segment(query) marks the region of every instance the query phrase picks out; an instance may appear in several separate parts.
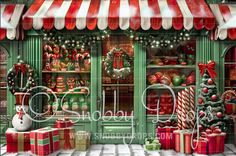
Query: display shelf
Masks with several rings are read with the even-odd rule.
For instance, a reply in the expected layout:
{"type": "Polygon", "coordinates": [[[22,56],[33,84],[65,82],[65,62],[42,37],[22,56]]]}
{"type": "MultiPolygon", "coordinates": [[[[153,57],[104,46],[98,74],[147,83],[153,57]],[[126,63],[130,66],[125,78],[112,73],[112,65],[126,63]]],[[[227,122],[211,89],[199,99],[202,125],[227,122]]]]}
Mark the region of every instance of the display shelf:
{"type": "Polygon", "coordinates": [[[236,65],[236,62],[226,62],[223,64],[228,65],[236,65]]]}
{"type": "Polygon", "coordinates": [[[62,73],[65,74],[87,74],[91,72],[89,71],[47,71],[43,70],[42,73],[50,73],[54,74],[52,73],[58,74],[62,73]]]}
{"type": "MultiPolygon", "coordinates": [[[[170,88],[175,89],[183,89],[191,87],[194,87],[196,85],[192,85],[188,86],[169,86],[170,88]]],[[[165,87],[158,86],[154,86],[149,89],[152,89],[156,88],[159,89],[168,89],[165,87]]],[[[148,85],[149,88],[151,85],[148,85]]]]}
{"type": "Polygon", "coordinates": [[[62,95],[67,94],[72,95],[83,94],[87,94],[87,92],[46,92],[49,94],[53,94],[53,93],[57,95],[62,95]]]}
{"type": "Polygon", "coordinates": [[[161,65],[163,66],[157,65],[147,65],[148,70],[149,69],[154,68],[167,69],[171,69],[169,68],[173,69],[180,68],[190,69],[194,69],[197,67],[194,65],[161,65]]]}
{"type": "Polygon", "coordinates": [[[8,88],[6,87],[0,87],[1,90],[6,89],[8,88]]]}
{"type": "Polygon", "coordinates": [[[0,65],[7,65],[7,62],[0,62],[0,65]]]}
{"type": "MultiPolygon", "coordinates": [[[[166,114],[168,115],[159,115],[159,119],[163,120],[161,119],[167,119],[171,117],[171,114],[166,114]]],[[[148,120],[152,120],[157,118],[157,115],[151,115],[147,114],[147,118],[148,120]]],[[[175,119],[177,118],[177,116],[175,113],[172,118],[175,119]]]]}
{"type": "Polygon", "coordinates": [[[134,84],[102,84],[103,87],[130,87],[134,86],[134,84]]]}
{"type": "Polygon", "coordinates": [[[236,87],[225,87],[225,89],[236,89],[236,87]]]}

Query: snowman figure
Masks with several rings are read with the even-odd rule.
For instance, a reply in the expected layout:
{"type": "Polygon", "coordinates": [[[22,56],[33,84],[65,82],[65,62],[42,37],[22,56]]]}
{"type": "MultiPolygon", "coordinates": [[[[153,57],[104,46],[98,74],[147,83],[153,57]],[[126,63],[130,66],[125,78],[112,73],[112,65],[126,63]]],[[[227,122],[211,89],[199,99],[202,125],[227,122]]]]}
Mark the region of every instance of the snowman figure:
{"type": "Polygon", "coordinates": [[[29,106],[25,104],[27,103],[28,105],[28,98],[25,102],[24,100],[24,104],[22,104],[22,96],[25,96],[21,94],[17,94],[17,92],[15,95],[17,100],[16,101],[16,113],[13,118],[12,120],[12,124],[15,129],[15,130],[20,131],[24,131],[29,130],[32,124],[32,122],[29,117],[27,117],[28,114],[27,113],[29,109],[29,106]]]}

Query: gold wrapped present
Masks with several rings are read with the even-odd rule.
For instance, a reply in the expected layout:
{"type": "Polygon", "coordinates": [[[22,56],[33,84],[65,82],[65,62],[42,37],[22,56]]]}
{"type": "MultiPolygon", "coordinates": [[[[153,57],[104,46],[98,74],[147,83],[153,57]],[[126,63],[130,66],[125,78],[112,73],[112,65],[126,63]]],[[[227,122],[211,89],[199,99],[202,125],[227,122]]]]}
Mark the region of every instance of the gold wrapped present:
{"type": "Polygon", "coordinates": [[[90,146],[90,133],[89,133],[85,131],[78,131],[77,133],[76,131],[75,140],[75,149],[81,151],[86,151],[90,146]]]}

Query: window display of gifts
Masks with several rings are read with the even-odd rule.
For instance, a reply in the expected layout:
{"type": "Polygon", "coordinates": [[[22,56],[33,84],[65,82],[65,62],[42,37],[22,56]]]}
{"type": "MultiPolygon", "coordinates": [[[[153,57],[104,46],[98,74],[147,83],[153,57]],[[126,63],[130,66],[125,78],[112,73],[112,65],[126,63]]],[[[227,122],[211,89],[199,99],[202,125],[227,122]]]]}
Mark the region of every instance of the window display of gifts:
{"type": "Polygon", "coordinates": [[[229,115],[234,114],[236,114],[236,92],[233,90],[228,90],[224,92],[221,97],[225,104],[226,111],[224,112],[229,115]]]}
{"type": "Polygon", "coordinates": [[[216,128],[211,128],[213,129],[208,129],[201,133],[201,137],[197,140],[198,139],[194,139],[193,144],[196,149],[194,151],[195,153],[202,154],[216,154],[223,153],[224,151],[224,145],[226,134],[227,133],[222,132],[220,129],[216,128]]]}
{"type": "Polygon", "coordinates": [[[145,141],[145,149],[148,150],[152,151],[153,150],[160,150],[161,146],[161,145],[158,139],[157,138],[153,139],[155,138],[146,138],[145,141]]]}
{"type": "Polygon", "coordinates": [[[86,151],[90,146],[90,133],[85,131],[77,131],[75,135],[75,149],[81,151],[86,151]]]}
{"type": "MultiPolygon", "coordinates": [[[[160,108],[159,113],[161,115],[168,114],[172,114],[173,110],[173,97],[168,93],[164,93],[160,95],[160,99],[159,103],[160,101],[159,108],[160,108]]],[[[157,107],[158,97],[157,93],[153,92],[149,92],[147,99],[147,107],[151,109],[154,109],[152,110],[147,110],[148,114],[157,114],[157,107]]]]}
{"type": "Polygon", "coordinates": [[[6,132],[6,136],[7,152],[10,153],[15,153],[21,151],[29,151],[30,149],[30,134],[29,130],[28,132],[18,132],[13,128],[8,128],[6,132]]]}
{"type": "Polygon", "coordinates": [[[196,137],[196,132],[194,132],[191,130],[176,130],[174,131],[175,143],[175,151],[178,152],[187,154],[191,154],[192,153],[191,140],[196,137]]]}
{"type": "Polygon", "coordinates": [[[156,129],[156,132],[161,144],[161,148],[164,149],[174,149],[175,145],[175,140],[173,132],[178,129],[177,126],[177,122],[174,120],[170,120],[172,121],[168,121],[164,123],[158,123],[158,125],[156,129]]]}
{"type": "Polygon", "coordinates": [[[64,81],[64,77],[62,76],[58,76],[56,80],[56,87],[55,91],[58,92],[65,92],[66,90],[66,86],[64,81]]]}
{"type": "Polygon", "coordinates": [[[46,127],[44,128],[43,128],[31,131],[30,134],[30,138],[31,152],[35,154],[43,156],[44,155],[48,155],[53,152],[59,150],[59,133],[57,129],[56,128],[46,127]]]}
{"type": "Polygon", "coordinates": [[[60,149],[68,150],[69,149],[74,149],[75,147],[75,131],[74,127],[71,126],[73,126],[72,121],[71,121],[67,119],[58,119],[55,124],[55,128],[57,128],[59,132],[59,143],[60,149]]]}

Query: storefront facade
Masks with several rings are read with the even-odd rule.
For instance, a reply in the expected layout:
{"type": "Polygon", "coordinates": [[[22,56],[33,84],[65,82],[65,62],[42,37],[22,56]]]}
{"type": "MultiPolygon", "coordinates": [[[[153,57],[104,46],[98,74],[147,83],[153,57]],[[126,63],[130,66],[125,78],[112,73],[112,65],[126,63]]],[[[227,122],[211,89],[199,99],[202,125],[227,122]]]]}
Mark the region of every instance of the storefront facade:
{"type": "MultiPolygon", "coordinates": [[[[171,86],[177,95],[178,91],[195,85],[197,91],[200,85],[201,79],[197,65],[200,62],[206,63],[210,60],[214,60],[217,64],[216,69],[218,76],[216,79],[220,93],[230,88],[235,89],[235,82],[228,80],[229,68],[235,67],[236,54],[236,42],[232,40],[212,40],[210,37],[213,32],[216,24],[208,23],[213,28],[205,29],[206,25],[198,30],[194,30],[194,26],[188,31],[183,31],[184,24],[182,20],[182,28],[178,29],[178,22],[176,22],[176,29],[165,29],[162,24],[158,30],[152,30],[153,25],[149,21],[150,26],[140,25],[136,28],[135,23],[129,23],[127,27],[126,18],[118,27],[111,24],[107,29],[101,30],[92,27],[99,27],[97,21],[95,23],[91,17],[91,23],[87,24],[88,29],[84,28],[79,29],[82,25],[76,25],[75,30],[68,30],[64,29],[60,30],[54,29],[52,36],[48,36],[51,32],[45,32],[42,27],[46,27],[52,31],[52,27],[58,27],[49,21],[46,26],[35,22],[33,17],[30,22],[23,18],[32,18],[26,12],[23,16],[22,25],[26,27],[24,39],[11,41],[7,39],[0,41],[0,51],[6,55],[3,59],[7,59],[6,64],[1,64],[1,68],[6,65],[5,73],[18,61],[16,56],[20,55],[21,59],[34,67],[39,77],[38,82],[39,85],[47,86],[47,77],[54,77],[56,82],[58,77],[66,79],[71,77],[82,78],[86,85],[81,85],[89,88],[89,92],[88,96],[84,93],[74,93],[76,97],[87,102],[79,105],[79,113],[83,107],[86,112],[90,112],[90,116],[80,117],[79,121],[75,123],[75,129],[89,131],[93,134],[93,143],[123,143],[123,137],[117,139],[118,135],[126,136],[125,140],[128,144],[131,139],[135,143],[143,144],[147,134],[154,136],[156,133],[156,122],[153,122],[157,116],[147,111],[142,102],[141,98],[146,88],[152,84],[149,76],[161,71],[178,70],[187,77],[193,72],[195,75],[196,81],[188,86],[175,85],[177,86],[171,86]],[[58,39],[59,36],[64,37],[64,41],[68,40],[76,42],[85,42],[82,38],[86,38],[86,42],[85,47],[78,49],[84,49],[89,51],[91,67],[86,70],[69,72],[68,70],[62,71],[45,70],[45,60],[44,55],[47,51],[44,45],[52,45],[51,41],[53,37],[58,39]],[[104,66],[104,62],[108,52],[113,50],[113,47],[119,48],[125,51],[131,59],[129,76],[119,80],[109,78],[104,66]],[[194,61],[185,66],[176,63],[164,65],[160,63],[159,58],[165,56],[176,57],[179,53],[173,51],[179,51],[178,46],[182,51],[186,50],[188,55],[194,55],[194,61]],[[174,37],[181,37],[181,33],[186,35],[186,39],[180,40],[175,42],[176,49],[171,47],[169,43],[165,46],[150,44],[155,41],[172,42],[174,37]],[[192,46],[190,50],[186,49],[185,45],[192,46]],[[149,63],[158,60],[157,64],[151,64],[149,63]],[[127,114],[125,115],[119,115],[119,111],[127,114]],[[141,30],[140,26],[143,28],[147,27],[147,30],[141,30]],[[106,135],[113,137],[106,139],[106,135]],[[158,50],[158,46],[161,46],[161,50],[158,50]],[[133,30],[128,28],[132,26],[133,30]],[[154,60],[155,56],[158,59],[154,60]],[[230,59],[234,56],[234,59],[230,59]]],[[[14,106],[15,98],[9,91],[5,91],[3,96],[8,98],[0,101],[8,101],[2,106],[7,107],[4,113],[10,117],[15,114],[14,106]]],[[[32,129],[48,126],[53,126],[57,119],[67,116],[73,120],[77,119],[76,115],[69,115],[65,113],[56,115],[44,122],[33,124],[32,129]]],[[[33,105],[35,110],[39,112],[43,112],[46,102],[43,98],[38,98],[33,105]]],[[[169,119],[171,113],[164,114],[158,117],[163,120],[169,119]]],[[[11,122],[2,125],[1,134],[10,126],[11,122]]],[[[144,94],[144,100],[146,105],[148,100],[148,94],[144,94]]],[[[94,10],[99,11],[99,4],[94,6],[94,10]]],[[[55,95],[61,97],[66,94],[63,90],[64,94],[60,93],[55,95]]],[[[90,12],[92,17],[97,12],[90,12]]],[[[5,83],[1,89],[6,90],[5,83]]],[[[214,3],[217,1],[208,1],[208,3],[214,3]]],[[[101,28],[104,23],[100,23],[101,28]]],[[[73,95],[68,100],[73,99],[73,95]]],[[[159,88],[161,91],[165,88],[159,88]]],[[[48,118],[47,114],[44,118],[48,118]]],[[[176,118],[175,114],[172,118],[176,118]]],[[[196,91],[195,95],[199,94],[196,91]]],[[[50,104],[53,105],[53,100],[50,104]]]]}

